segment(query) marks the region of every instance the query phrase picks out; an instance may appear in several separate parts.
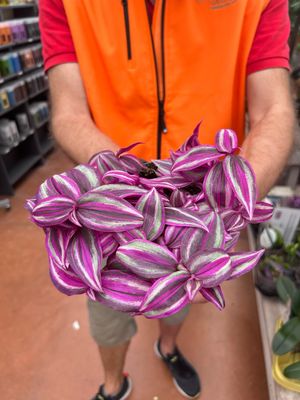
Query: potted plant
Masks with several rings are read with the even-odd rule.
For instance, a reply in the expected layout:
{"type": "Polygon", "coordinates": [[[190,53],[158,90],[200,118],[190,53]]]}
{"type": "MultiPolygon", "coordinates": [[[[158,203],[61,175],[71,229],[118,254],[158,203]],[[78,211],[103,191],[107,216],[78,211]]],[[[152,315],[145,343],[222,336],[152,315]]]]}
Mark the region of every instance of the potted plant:
{"type": "Polygon", "coordinates": [[[293,243],[286,245],[284,243],[282,237],[278,231],[276,231],[272,228],[266,228],[262,233],[261,237],[266,234],[269,239],[270,246],[267,246],[265,239],[261,240],[263,246],[264,247],[270,247],[266,251],[264,256],[255,271],[255,285],[262,293],[268,296],[278,296],[276,285],[276,283],[279,277],[284,276],[291,278],[297,288],[300,288],[300,235],[297,236],[293,243]]]}
{"type": "Polygon", "coordinates": [[[278,321],[278,329],[272,341],[272,349],[274,354],[273,367],[273,376],[277,382],[286,388],[300,392],[300,291],[289,277],[284,276],[280,276],[277,281],[276,287],[279,298],[286,304],[288,304],[290,308],[286,322],[278,321]]]}

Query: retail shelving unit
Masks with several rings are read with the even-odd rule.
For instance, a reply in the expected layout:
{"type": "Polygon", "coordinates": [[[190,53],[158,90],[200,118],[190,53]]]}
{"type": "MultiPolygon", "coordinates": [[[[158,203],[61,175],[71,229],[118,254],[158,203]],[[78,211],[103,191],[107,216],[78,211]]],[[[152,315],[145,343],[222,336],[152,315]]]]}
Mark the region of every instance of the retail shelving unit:
{"type": "MultiPolygon", "coordinates": [[[[12,195],[14,192],[13,188],[14,184],[24,176],[35,164],[43,162],[47,153],[53,148],[53,142],[49,135],[48,122],[48,118],[37,123],[31,115],[30,108],[32,103],[42,101],[46,101],[48,94],[48,87],[47,78],[44,77],[37,90],[32,91],[28,91],[27,96],[9,107],[1,107],[0,112],[0,119],[4,118],[13,120],[16,113],[26,113],[30,124],[30,130],[24,134],[20,134],[19,140],[12,146],[0,146],[0,195],[12,195]]],[[[6,6],[0,6],[0,24],[9,21],[14,23],[20,19],[25,20],[38,16],[38,7],[36,2],[28,2],[24,1],[24,4],[18,4],[6,6]]],[[[13,85],[21,81],[31,79],[38,74],[42,77],[43,71],[42,66],[42,62],[35,63],[35,65],[4,77],[0,77],[0,91],[7,85],[13,85]]],[[[33,46],[39,45],[40,41],[39,34],[34,37],[29,37],[25,40],[16,41],[6,44],[0,46],[0,57],[7,56],[12,53],[24,51],[33,46]]]]}
{"type": "MultiPolygon", "coordinates": [[[[299,393],[289,391],[277,384],[273,378],[272,373],[272,341],[275,331],[275,327],[277,319],[286,314],[286,308],[280,301],[274,298],[270,298],[263,295],[255,288],[257,306],[262,340],[265,364],[269,395],[269,400],[299,400],[299,393]]],[[[251,227],[248,227],[248,232],[249,244],[251,251],[256,250],[255,239],[253,231],[251,227]]]]}

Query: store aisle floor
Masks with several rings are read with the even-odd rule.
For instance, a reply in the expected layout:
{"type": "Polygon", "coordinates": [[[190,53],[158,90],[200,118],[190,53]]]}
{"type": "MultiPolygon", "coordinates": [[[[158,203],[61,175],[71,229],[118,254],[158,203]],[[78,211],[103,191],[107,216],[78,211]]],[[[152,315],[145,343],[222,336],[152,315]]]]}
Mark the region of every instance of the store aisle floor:
{"type": "MultiPolygon", "coordinates": [[[[29,222],[27,213],[23,207],[25,198],[32,196],[38,186],[46,177],[68,169],[72,165],[60,151],[55,151],[43,166],[37,168],[19,185],[13,198],[11,212],[0,211],[0,280],[1,284],[0,299],[1,314],[0,323],[0,391],[2,400],[89,400],[102,380],[102,373],[96,347],[89,336],[84,296],[68,298],[56,291],[49,280],[42,231],[29,222]],[[80,329],[73,329],[74,321],[78,321],[80,329]]],[[[203,384],[202,400],[268,400],[267,389],[253,286],[250,275],[225,285],[227,304],[225,311],[219,312],[211,305],[198,305],[193,307],[179,338],[179,345],[198,370],[203,384]]],[[[164,367],[153,353],[153,343],[158,334],[157,323],[138,317],[139,332],[132,343],[126,366],[134,381],[134,390],[130,400],[178,400],[182,398],[176,391],[164,367]]],[[[245,248],[246,240],[240,243],[245,248]]]]}

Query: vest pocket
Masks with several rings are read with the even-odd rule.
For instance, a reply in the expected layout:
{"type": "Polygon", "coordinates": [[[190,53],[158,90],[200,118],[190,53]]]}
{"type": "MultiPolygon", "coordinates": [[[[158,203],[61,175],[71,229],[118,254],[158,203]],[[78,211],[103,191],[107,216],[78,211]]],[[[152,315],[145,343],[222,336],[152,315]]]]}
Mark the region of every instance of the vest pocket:
{"type": "Polygon", "coordinates": [[[132,58],[131,39],[130,30],[129,14],[128,9],[128,0],[121,0],[122,2],[124,18],[125,28],[126,39],[127,49],[127,56],[128,60],[131,60],[132,58]]]}

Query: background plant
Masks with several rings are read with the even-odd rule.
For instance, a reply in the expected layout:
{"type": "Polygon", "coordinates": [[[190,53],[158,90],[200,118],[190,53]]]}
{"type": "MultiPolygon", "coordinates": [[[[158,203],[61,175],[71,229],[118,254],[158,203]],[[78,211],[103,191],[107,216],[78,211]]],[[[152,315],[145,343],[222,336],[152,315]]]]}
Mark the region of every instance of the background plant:
{"type": "MultiPolygon", "coordinates": [[[[272,349],[275,354],[282,355],[292,352],[300,352],[300,290],[297,289],[293,281],[287,277],[281,276],[277,281],[277,289],[279,297],[285,304],[290,303],[291,310],[288,321],[284,323],[275,335],[272,342],[272,349]]],[[[290,365],[284,370],[284,374],[287,378],[300,380],[300,361],[290,365]]]]}

